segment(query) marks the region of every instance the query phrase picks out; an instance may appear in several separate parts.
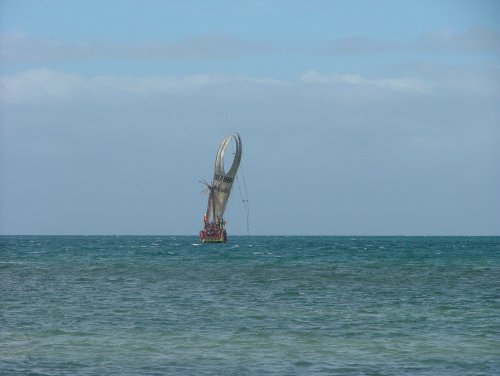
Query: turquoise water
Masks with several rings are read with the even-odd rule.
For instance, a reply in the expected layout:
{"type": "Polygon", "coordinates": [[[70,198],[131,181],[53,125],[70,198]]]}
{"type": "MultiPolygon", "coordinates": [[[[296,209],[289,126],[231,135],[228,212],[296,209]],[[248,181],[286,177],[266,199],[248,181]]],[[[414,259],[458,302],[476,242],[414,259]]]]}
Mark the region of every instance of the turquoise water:
{"type": "Polygon", "coordinates": [[[3,236],[0,240],[0,374],[11,375],[400,375],[500,375],[500,237],[231,237],[228,244],[198,244],[194,236],[71,237],[3,236]]]}

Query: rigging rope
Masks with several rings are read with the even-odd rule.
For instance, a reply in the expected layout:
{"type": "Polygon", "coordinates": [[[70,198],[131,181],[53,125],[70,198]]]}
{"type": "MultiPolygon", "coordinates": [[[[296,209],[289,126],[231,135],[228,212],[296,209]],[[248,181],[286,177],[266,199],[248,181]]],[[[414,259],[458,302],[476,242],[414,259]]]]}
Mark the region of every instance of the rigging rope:
{"type": "MultiPolygon", "coordinates": [[[[241,200],[243,204],[246,215],[246,221],[247,235],[250,235],[250,227],[249,200],[248,198],[246,182],[243,169],[243,165],[240,161],[239,171],[236,177],[236,180],[241,200]],[[239,179],[240,173],[242,178],[243,182],[244,191],[242,191],[239,179]]],[[[234,145],[232,145],[232,149],[233,155],[235,154],[234,145]]]]}
{"type": "Polygon", "coordinates": [[[246,215],[246,219],[247,235],[250,235],[249,220],[249,203],[247,191],[246,182],[243,171],[243,170],[240,164],[240,171],[242,176],[244,188],[244,196],[243,194],[240,186],[239,179],[239,174],[236,178],[239,192],[240,194],[241,200],[244,206],[246,215]]]}

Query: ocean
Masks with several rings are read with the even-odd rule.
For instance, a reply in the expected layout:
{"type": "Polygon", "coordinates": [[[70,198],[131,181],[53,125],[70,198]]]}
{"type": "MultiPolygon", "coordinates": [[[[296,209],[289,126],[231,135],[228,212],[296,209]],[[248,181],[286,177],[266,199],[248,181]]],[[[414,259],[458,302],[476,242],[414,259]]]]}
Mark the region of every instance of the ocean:
{"type": "Polygon", "coordinates": [[[231,236],[227,244],[199,244],[196,237],[186,236],[0,236],[0,375],[496,375],[500,374],[500,237],[337,237],[231,236]]]}

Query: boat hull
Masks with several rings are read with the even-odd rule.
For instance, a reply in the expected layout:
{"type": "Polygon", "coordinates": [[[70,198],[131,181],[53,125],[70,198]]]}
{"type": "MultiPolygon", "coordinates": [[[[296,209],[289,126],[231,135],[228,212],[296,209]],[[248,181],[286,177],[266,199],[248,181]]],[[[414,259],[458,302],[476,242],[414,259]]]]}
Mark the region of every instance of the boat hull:
{"type": "Polygon", "coordinates": [[[202,238],[200,239],[202,243],[224,243],[227,241],[226,238],[222,237],[205,237],[207,238],[202,238]]]}
{"type": "Polygon", "coordinates": [[[227,240],[227,235],[225,230],[221,230],[210,233],[209,231],[203,230],[201,232],[200,230],[199,238],[202,243],[225,243],[227,240]]]}

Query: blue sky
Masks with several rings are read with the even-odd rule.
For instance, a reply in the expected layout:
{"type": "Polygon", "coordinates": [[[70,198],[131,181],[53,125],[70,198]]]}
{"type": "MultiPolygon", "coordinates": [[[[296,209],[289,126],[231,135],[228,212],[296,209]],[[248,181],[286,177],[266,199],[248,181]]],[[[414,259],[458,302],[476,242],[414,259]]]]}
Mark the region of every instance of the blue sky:
{"type": "MultiPolygon", "coordinates": [[[[211,178],[214,154],[222,137],[231,130],[240,132],[244,144],[243,169],[250,199],[251,234],[411,235],[472,235],[499,234],[500,225],[500,147],[500,4],[495,1],[116,1],[44,1],[0,0],[0,177],[0,234],[195,234],[199,229],[206,199],[197,180],[211,178]]],[[[245,215],[236,191],[227,210],[230,233],[246,233],[245,215]]]]}
{"type": "MultiPolygon", "coordinates": [[[[374,2],[358,1],[349,2],[321,1],[257,1],[253,2],[233,1],[148,1],[143,3],[136,1],[4,1],[2,5],[1,28],[3,36],[8,38],[5,49],[39,47],[52,47],[42,56],[31,56],[33,60],[43,60],[43,66],[89,74],[115,73],[140,75],[155,74],[240,73],[292,78],[310,68],[329,69],[350,73],[353,68],[373,73],[395,58],[401,63],[425,57],[434,62],[450,62],[458,59],[473,62],[495,59],[499,56],[481,56],[464,53],[457,47],[444,56],[425,46],[416,47],[427,39],[443,37],[447,34],[461,36],[478,30],[491,31],[497,30],[499,6],[495,1],[441,1],[437,2],[389,1],[374,2]],[[88,49],[82,57],[67,46],[76,45],[88,49]],[[335,47],[342,44],[354,53],[335,52],[335,47]],[[25,45],[12,46],[14,37],[25,39],[25,45]],[[63,51],[54,54],[58,44],[63,51]],[[370,51],[367,57],[362,50],[370,51]],[[357,38],[359,42],[357,46],[353,42],[357,38]]],[[[14,58],[17,64],[7,64],[3,69],[8,73],[27,67],[14,58]]]]}

